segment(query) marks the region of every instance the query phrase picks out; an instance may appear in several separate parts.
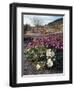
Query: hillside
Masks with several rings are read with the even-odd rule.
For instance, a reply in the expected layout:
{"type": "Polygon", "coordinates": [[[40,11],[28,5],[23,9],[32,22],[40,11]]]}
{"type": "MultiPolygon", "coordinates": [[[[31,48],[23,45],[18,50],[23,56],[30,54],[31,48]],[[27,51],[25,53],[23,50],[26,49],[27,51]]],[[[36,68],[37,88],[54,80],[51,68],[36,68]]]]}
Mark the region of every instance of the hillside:
{"type": "Polygon", "coordinates": [[[56,20],[50,23],[48,23],[49,31],[50,32],[63,32],[63,18],[56,20]]]}

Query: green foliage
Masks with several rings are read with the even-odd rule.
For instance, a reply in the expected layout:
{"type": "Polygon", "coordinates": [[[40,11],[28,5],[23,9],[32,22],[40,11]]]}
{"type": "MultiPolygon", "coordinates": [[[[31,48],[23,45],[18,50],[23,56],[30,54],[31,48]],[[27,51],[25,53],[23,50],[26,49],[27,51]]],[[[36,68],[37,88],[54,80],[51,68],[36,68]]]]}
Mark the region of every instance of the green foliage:
{"type": "Polygon", "coordinates": [[[47,50],[50,50],[44,46],[38,46],[40,47],[30,48],[26,49],[26,53],[25,53],[27,60],[31,61],[33,65],[38,69],[36,70],[40,69],[38,70],[44,69],[47,64],[47,61],[50,57],[53,62],[53,59],[55,59],[55,55],[52,57],[51,55],[52,51],[55,52],[55,49],[50,49],[51,51],[50,56],[47,57],[46,54],[47,50]]]}
{"type": "Polygon", "coordinates": [[[26,55],[27,59],[33,61],[33,62],[44,61],[46,60],[46,48],[42,46],[41,47],[31,48],[28,50],[27,49],[26,55]]]}

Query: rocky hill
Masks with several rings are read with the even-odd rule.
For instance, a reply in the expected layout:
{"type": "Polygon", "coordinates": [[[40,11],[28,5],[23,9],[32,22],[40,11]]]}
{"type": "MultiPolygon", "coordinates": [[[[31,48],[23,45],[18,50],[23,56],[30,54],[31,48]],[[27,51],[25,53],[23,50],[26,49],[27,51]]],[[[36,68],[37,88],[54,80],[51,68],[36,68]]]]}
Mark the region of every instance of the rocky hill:
{"type": "Polygon", "coordinates": [[[63,32],[63,18],[61,18],[59,19],[54,21],[50,23],[48,23],[49,31],[50,32],[63,32]]]}

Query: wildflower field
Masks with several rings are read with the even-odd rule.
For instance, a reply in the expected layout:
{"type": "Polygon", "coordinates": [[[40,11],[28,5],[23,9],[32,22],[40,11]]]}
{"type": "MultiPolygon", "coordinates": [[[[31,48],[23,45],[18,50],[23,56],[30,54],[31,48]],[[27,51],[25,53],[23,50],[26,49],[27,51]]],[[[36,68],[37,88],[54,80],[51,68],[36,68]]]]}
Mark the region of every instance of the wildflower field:
{"type": "Polygon", "coordinates": [[[39,74],[46,74],[63,73],[63,33],[53,33],[55,34],[50,34],[46,36],[38,37],[36,37],[24,38],[24,69],[23,73],[24,75],[39,74]]]}

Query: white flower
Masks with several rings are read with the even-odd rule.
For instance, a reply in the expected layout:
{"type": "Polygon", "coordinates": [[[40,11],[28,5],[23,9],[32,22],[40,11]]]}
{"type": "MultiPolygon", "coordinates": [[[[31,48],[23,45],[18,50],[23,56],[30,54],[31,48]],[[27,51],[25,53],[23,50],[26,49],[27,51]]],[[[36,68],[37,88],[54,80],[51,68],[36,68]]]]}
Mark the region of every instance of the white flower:
{"type": "Polygon", "coordinates": [[[31,53],[34,53],[33,49],[31,53]]]}
{"type": "Polygon", "coordinates": [[[47,63],[51,62],[51,58],[50,57],[47,61],[47,63]]]}
{"type": "Polygon", "coordinates": [[[54,57],[53,61],[57,60],[55,59],[54,57]]]}
{"type": "Polygon", "coordinates": [[[37,54],[35,54],[34,57],[37,57],[37,54]]]}
{"type": "Polygon", "coordinates": [[[55,52],[53,50],[49,49],[47,49],[46,54],[47,57],[51,56],[49,57],[51,57],[55,56],[55,52]]]}
{"type": "Polygon", "coordinates": [[[41,66],[38,64],[36,66],[37,71],[38,70],[39,70],[41,66]]]}
{"type": "Polygon", "coordinates": [[[53,65],[53,61],[50,59],[47,60],[47,65],[48,67],[52,67],[53,65]]]}
{"type": "Polygon", "coordinates": [[[28,47],[27,51],[31,50],[29,49],[28,47]]]}
{"type": "Polygon", "coordinates": [[[55,54],[53,50],[51,53],[51,57],[55,56],[55,54]]]}
{"type": "Polygon", "coordinates": [[[46,56],[51,56],[51,49],[47,49],[46,54],[46,56]]]}

